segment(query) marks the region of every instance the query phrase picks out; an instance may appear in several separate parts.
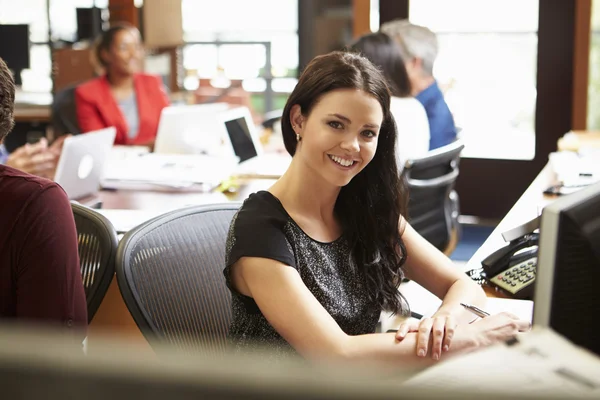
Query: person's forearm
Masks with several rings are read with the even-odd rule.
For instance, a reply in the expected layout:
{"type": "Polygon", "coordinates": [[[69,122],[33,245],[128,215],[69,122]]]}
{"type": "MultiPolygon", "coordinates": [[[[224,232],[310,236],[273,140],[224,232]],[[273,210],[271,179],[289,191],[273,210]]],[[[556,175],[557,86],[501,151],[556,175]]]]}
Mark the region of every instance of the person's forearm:
{"type": "MultiPolygon", "coordinates": [[[[423,368],[436,363],[429,352],[425,357],[419,357],[416,355],[417,333],[409,332],[404,339],[400,341],[396,340],[394,333],[378,334],[371,334],[355,336],[348,336],[344,346],[342,346],[343,351],[342,358],[346,361],[370,361],[389,364],[395,366],[411,368],[423,368]]],[[[454,356],[467,353],[475,349],[478,345],[474,339],[470,339],[466,337],[458,337],[453,342],[449,350],[443,353],[441,360],[446,360],[454,356]]],[[[432,347],[430,343],[429,350],[432,347]]]]}
{"type": "Polygon", "coordinates": [[[481,287],[469,279],[467,278],[456,281],[450,288],[446,294],[440,307],[434,315],[451,315],[457,318],[459,323],[468,323],[474,319],[474,315],[463,308],[460,304],[461,302],[480,306],[484,305],[486,301],[486,297],[485,293],[481,287]]]}

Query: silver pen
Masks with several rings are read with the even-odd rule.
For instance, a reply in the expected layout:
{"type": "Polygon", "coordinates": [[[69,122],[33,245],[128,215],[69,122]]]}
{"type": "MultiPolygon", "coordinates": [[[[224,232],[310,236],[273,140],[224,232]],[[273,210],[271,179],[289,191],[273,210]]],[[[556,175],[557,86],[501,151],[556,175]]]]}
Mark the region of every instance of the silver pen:
{"type": "Polygon", "coordinates": [[[481,318],[489,317],[490,315],[489,313],[475,306],[467,304],[461,302],[460,304],[466,309],[472,313],[476,315],[481,318]]]}

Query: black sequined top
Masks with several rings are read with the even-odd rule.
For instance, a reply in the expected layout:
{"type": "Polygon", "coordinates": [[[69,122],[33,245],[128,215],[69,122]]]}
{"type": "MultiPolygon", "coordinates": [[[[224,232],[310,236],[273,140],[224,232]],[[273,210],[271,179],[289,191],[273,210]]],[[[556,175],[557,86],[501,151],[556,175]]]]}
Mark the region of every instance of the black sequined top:
{"type": "Polygon", "coordinates": [[[294,352],[290,345],[281,337],[265,318],[252,298],[242,295],[234,289],[230,281],[230,266],[242,257],[257,257],[277,260],[297,270],[306,286],[347,335],[374,333],[381,309],[377,302],[369,300],[364,275],[355,266],[344,236],[330,243],[319,242],[309,237],[291,218],[277,198],[267,191],[261,191],[250,196],[244,203],[231,224],[226,247],[226,266],[224,273],[227,283],[232,293],[232,321],[229,332],[229,337],[233,345],[239,349],[249,349],[255,345],[266,346],[277,355],[287,355],[294,352]]]}

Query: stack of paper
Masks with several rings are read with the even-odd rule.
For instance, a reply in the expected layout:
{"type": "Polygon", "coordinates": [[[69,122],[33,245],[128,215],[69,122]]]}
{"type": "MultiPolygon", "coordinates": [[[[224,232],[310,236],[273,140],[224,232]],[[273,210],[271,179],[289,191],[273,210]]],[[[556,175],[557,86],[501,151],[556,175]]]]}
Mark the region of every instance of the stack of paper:
{"type": "Polygon", "coordinates": [[[149,186],[154,186],[158,189],[163,188],[171,190],[175,189],[184,190],[196,187],[202,190],[210,190],[231,176],[237,163],[236,159],[225,157],[215,157],[200,155],[176,155],[151,153],[134,157],[112,158],[105,168],[102,183],[103,187],[120,189],[124,188],[141,189],[138,185],[149,186]]]}

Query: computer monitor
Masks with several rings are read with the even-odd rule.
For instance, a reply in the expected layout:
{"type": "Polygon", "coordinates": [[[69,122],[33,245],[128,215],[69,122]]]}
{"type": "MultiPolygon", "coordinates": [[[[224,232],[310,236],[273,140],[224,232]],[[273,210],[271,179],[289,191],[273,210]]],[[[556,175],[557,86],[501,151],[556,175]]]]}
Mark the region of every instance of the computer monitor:
{"type": "Polygon", "coordinates": [[[14,25],[0,25],[0,56],[14,73],[15,85],[22,86],[21,73],[22,70],[30,68],[29,29],[29,25],[23,24],[16,24],[14,25]]]}
{"type": "Polygon", "coordinates": [[[596,314],[600,307],[600,182],[562,198],[558,199],[543,209],[541,223],[538,262],[534,301],[534,324],[549,327],[574,343],[600,355],[600,342],[597,337],[600,327],[596,314]]]}
{"type": "Polygon", "coordinates": [[[76,8],[77,28],[77,41],[94,40],[102,31],[103,26],[102,9],[95,7],[90,8],[76,8]]]}

